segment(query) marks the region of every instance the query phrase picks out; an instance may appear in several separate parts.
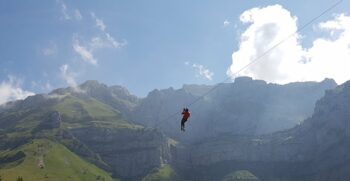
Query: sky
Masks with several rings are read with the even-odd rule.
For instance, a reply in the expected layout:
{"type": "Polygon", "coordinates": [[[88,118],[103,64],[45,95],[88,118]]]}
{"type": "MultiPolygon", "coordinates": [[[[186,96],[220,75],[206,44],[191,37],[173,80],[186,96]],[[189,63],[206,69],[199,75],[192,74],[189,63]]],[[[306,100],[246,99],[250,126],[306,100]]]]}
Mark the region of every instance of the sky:
{"type": "Polygon", "coordinates": [[[207,84],[212,85],[237,76],[248,76],[270,82],[282,84],[297,81],[320,81],[326,78],[333,78],[340,84],[350,79],[350,41],[350,1],[344,1],[300,31],[301,27],[339,1],[331,0],[283,0],[279,1],[267,0],[221,0],[217,1],[197,0],[190,1],[186,0],[170,1],[159,0],[139,1],[108,0],[102,1],[76,0],[49,0],[45,1],[33,0],[24,1],[12,0],[0,0],[0,103],[23,98],[38,93],[47,93],[56,88],[71,86],[75,87],[87,80],[95,80],[108,85],[123,85],[133,94],[144,98],[152,89],[181,88],[183,84],[207,84]],[[282,41],[284,42],[263,57],[259,57],[272,47],[282,41]],[[256,62],[242,71],[240,69],[258,58],[256,62]]]}

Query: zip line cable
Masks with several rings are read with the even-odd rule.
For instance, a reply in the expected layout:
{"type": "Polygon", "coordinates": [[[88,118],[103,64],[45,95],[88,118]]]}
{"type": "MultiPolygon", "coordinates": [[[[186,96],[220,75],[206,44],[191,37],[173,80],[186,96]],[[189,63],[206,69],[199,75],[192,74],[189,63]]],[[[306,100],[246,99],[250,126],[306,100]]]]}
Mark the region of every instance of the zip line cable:
{"type": "MultiPolygon", "coordinates": [[[[236,76],[241,72],[250,66],[254,64],[260,60],[269,53],[276,48],[295,35],[303,30],[318,19],[327,13],[332,10],[336,7],[343,2],[343,0],[339,0],[331,6],[323,11],[317,16],[313,18],[306,23],[302,26],[296,31],[292,33],[288,36],[280,41],[276,44],[268,49],[260,55],[258,56],[250,62],[234,73],[232,75],[236,76]]],[[[186,106],[187,107],[189,107],[196,103],[215,90],[223,83],[224,83],[230,79],[232,78],[230,77],[228,77],[214,86],[214,87],[209,90],[202,95],[197,98],[186,106]]],[[[169,119],[181,113],[181,111],[178,111],[174,113],[162,120],[161,124],[165,122],[169,119]]]]}

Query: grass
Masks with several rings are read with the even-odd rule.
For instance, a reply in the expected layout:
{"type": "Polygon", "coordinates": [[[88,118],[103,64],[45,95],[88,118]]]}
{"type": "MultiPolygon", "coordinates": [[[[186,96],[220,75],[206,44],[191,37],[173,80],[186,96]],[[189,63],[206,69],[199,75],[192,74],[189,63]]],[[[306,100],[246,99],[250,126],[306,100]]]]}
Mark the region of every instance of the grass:
{"type": "MultiPolygon", "coordinates": [[[[15,143],[7,147],[3,147],[3,149],[14,149],[12,150],[0,150],[0,176],[2,181],[15,180],[19,177],[22,177],[24,181],[33,180],[38,181],[42,180],[53,181],[69,180],[78,181],[96,181],[98,180],[113,181],[112,177],[108,173],[83,159],[62,145],[66,143],[69,148],[69,142],[65,140],[54,142],[49,140],[61,140],[56,137],[59,131],[72,128],[80,128],[89,127],[117,129],[132,129],[134,132],[144,127],[132,124],[125,120],[119,111],[93,98],[82,98],[70,95],[68,95],[54,103],[46,106],[38,106],[24,110],[14,110],[10,112],[0,114],[0,123],[5,126],[0,128],[1,134],[0,140],[15,143]],[[53,111],[58,111],[61,115],[61,125],[53,129],[36,129],[41,123],[48,120],[53,111]],[[18,153],[24,153],[25,157],[21,157],[17,160],[8,160],[18,153]],[[44,168],[40,168],[41,162],[43,159],[44,168]],[[29,141],[36,138],[33,142],[29,141]]],[[[164,170],[162,168],[159,174],[164,175],[164,170]]],[[[72,144],[77,144],[73,141],[72,144]]]]}
{"type": "Polygon", "coordinates": [[[19,176],[23,178],[24,181],[29,181],[33,180],[38,181],[42,180],[49,181],[59,181],[63,180],[82,181],[94,181],[98,180],[113,181],[112,177],[106,172],[82,159],[70,151],[64,146],[45,139],[35,140],[31,143],[26,144],[14,150],[8,151],[3,151],[0,156],[9,155],[16,153],[20,151],[24,152],[26,156],[23,160],[15,164],[9,163],[10,167],[2,167],[0,174],[3,180],[16,180],[19,176]]]}
{"type": "Polygon", "coordinates": [[[108,117],[114,117],[119,115],[120,113],[114,110],[107,105],[104,104],[92,98],[86,99],[80,99],[73,96],[66,96],[61,103],[57,104],[55,108],[60,112],[70,117],[79,116],[78,112],[79,114],[83,110],[93,118],[108,117]]]}
{"type": "Polygon", "coordinates": [[[127,128],[134,129],[143,128],[140,126],[131,124],[126,121],[121,115],[118,111],[109,106],[94,99],[95,98],[82,99],[69,95],[68,95],[58,104],[54,106],[54,109],[61,113],[65,117],[69,119],[63,119],[63,128],[76,128],[89,126],[111,128],[127,128]]]}
{"type": "Polygon", "coordinates": [[[238,170],[240,171],[236,171],[225,176],[222,180],[223,181],[258,181],[258,178],[255,176],[250,172],[246,170],[238,170]]]}
{"type": "Polygon", "coordinates": [[[173,168],[169,165],[166,165],[156,170],[152,173],[149,174],[142,179],[142,181],[174,181],[178,180],[177,175],[173,168]]]}

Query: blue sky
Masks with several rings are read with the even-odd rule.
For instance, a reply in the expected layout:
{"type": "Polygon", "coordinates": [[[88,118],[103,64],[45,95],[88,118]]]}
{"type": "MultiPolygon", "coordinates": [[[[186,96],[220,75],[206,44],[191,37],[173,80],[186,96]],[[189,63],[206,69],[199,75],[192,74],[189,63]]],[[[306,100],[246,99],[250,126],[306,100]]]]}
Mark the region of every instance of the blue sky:
{"type": "MultiPolygon", "coordinates": [[[[222,81],[228,77],[227,71],[232,63],[232,53],[240,51],[241,35],[250,24],[242,24],[240,17],[243,12],[256,7],[263,8],[272,5],[279,4],[297,18],[297,26],[305,23],[336,2],[332,0],[320,0],[266,1],[254,0],[190,1],[186,0],[170,1],[159,0],[137,1],[108,0],[104,1],[73,1],[63,0],[33,1],[0,0],[0,80],[2,87],[8,91],[12,88],[17,89],[17,94],[25,93],[45,93],[55,88],[75,85],[91,79],[100,81],[108,85],[122,85],[138,96],[146,96],[148,92],[154,89],[161,89],[170,87],[179,88],[184,84],[214,84],[222,81]]],[[[323,36],[321,31],[315,31],[316,25],[321,22],[331,20],[338,14],[349,15],[350,1],[345,1],[336,8],[323,16],[301,33],[302,39],[301,45],[304,49],[312,46],[316,37],[323,36]]],[[[248,76],[256,73],[247,72],[248,76]]],[[[257,74],[256,78],[264,77],[257,74]]]]}

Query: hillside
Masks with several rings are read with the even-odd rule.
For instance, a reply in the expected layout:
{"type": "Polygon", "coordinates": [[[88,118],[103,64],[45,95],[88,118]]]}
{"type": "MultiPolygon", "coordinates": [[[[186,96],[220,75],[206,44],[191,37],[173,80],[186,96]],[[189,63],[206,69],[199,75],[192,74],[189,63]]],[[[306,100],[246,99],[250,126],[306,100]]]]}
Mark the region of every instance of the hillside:
{"type": "MultiPolygon", "coordinates": [[[[113,178],[120,178],[136,180],[145,176],[148,172],[169,160],[167,137],[152,129],[146,129],[139,125],[134,124],[128,121],[123,113],[111,105],[103,102],[88,93],[92,86],[97,85],[89,83],[81,84],[78,91],[72,88],[58,89],[47,95],[37,95],[29,97],[22,101],[18,101],[7,104],[0,109],[0,122],[2,125],[0,132],[0,150],[4,151],[17,149],[37,139],[47,139],[56,144],[63,145],[81,158],[113,174],[113,178]]],[[[61,170],[57,169],[57,174],[60,174],[61,170]]],[[[6,164],[1,167],[6,167],[6,164]]]]}
{"type": "Polygon", "coordinates": [[[105,171],[82,159],[78,156],[70,151],[64,146],[48,140],[40,139],[42,140],[34,140],[15,149],[10,151],[0,151],[1,159],[1,166],[0,175],[3,180],[15,180],[19,177],[21,177],[25,180],[42,180],[59,181],[64,180],[87,181],[94,181],[98,180],[113,181],[112,177],[105,171]]]}

